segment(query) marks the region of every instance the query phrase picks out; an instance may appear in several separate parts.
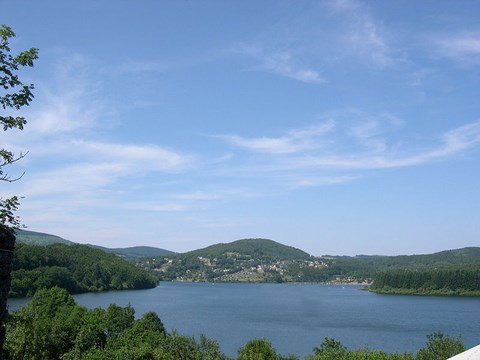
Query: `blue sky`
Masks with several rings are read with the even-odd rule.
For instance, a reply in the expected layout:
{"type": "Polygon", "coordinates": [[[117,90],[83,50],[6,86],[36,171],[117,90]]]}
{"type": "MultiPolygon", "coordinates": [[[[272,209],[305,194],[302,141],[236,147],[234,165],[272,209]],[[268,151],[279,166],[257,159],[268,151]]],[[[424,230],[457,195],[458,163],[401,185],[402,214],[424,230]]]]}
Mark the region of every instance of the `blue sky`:
{"type": "Polygon", "coordinates": [[[35,83],[35,101],[23,112],[29,122],[24,130],[1,133],[2,147],[30,153],[9,172],[13,174],[27,173],[19,182],[2,185],[2,196],[16,194],[24,196],[19,214],[29,229],[56,234],[73,241],[115,247],[150,245],[181,252],[242,238],[261,237],[298,247],[312,254],[411,254],[480,245],[480,22],[480,3],[473,1],[141,1],[1,1],[0,22],[11,26],[17,35],[11,46],[15,52],[34,46],[41,50],[34,68],[22,72],[24,81],[35,83]]]}

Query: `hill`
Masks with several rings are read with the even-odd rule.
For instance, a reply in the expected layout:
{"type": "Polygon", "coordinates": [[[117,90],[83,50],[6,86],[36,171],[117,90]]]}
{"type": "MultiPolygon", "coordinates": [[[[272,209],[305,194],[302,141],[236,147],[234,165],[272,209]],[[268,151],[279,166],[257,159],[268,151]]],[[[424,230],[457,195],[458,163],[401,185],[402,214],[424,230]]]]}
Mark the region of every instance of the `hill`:
{"type": "Polygon", "coordinates": [[[347,256],[332,256],[312,257],[301,250],[264,239],[246,239],[224,244],[218,244],[194,251],[167,257],[143,259],[137,261],[137,265],[145,269],[154,271],[163,280],[228,282],[235,281],[262,282],[300,282],[345,283],[370,283],[381,273],[388,270],[405,269],[415,271],[434,269],[447,269],[453,266],[464,266],[480,264],[480,248],[474,247],[444,251],[432,254],[418,255],[386,256],[371,255],[347,256]]]}
{"type": "Polygon", "coordinates": [[[37,245],[44,246],[53,244],[58,243],[70,245],[75,243],[68,240],[62,238],[58,236],[39,232],[18,229],[15,231],[16,235],[16,242],[22,244],[37,245]]]}
{"type": "MultiPolygon", "coordinates": [[[[108,248],[100,246],[87,244],[93,248],[100,249],[106,252],[115,254],[128,260],[145,257],[156,256],[166,256],[175,254],[174,252],[160,248],[145,246],[138,246],[123,248],[108,248]]],[[[46,246],[58,243],[68,245],[72,245],[77,243],[65,239],[55,235],[32,231],[18,229],[16,232],[17,244],[24,244],[40,246],[46,246]]]]}
{"type": "Polygon", "coordinates": [[[93,245],[87,245],[89,246],[100,249],[106,252],[112,253],[116,255],[124,258],[127,260],[131,260],[139,258],[150,257],[167,256],[171,256],[176,254],[175,252],[167,250],[160,248],[145,246],[138,246],[123,248],[109,248],[93,245]]]}
{"type": "Polygon", "coordinates": [[[169,257],[144,259],[137,262],[137,266],[155,271],[161,280],[198,281],[217,281],[228,282],[232,281],[255,282],[278,282],[291,280],[285,270],[290,264],[296,263],[306,266],[323,266],[320,262],[315,260],[307,253],[299,249],[281,244],[272,240],[264,239],[244,239],[228,243],[223,243],[169,257]]]}
{"type": "Polygon", "coordinates": [[[244,239],[228,243],[223,243],[212,245],[202,249],[192,251],[178,255],[181,257],[191,256],[213,258],[217,258],[227,256],[248,257],[258,259],[297,260],[306,259],[310,258],[310,255],[299,249],[281,244],[272,240],[264,239],[244,239]]]}
{"type": "Polygon", "coordinates": [[[150,288],[156,286],[156,280],[152,275],[138,268],[133,264],[113,254],[107,253],[101,250],[78,244],[69,245],[57,243],[45,246],[39,246],[24,244],[17,244],[14,256],[11,289],[11,296],[30,296],[37,290],[57,286],[67,289],[71,293],[111,290],[136,289],[150,288]]]}
{"type": "Polygon", "coordinates": [[[353,257],[343,256],[331,257],[336,260],[336,265],[343,269],[348,268],[357,273],[372,277],[380,271],[391,269],[414,269],[437,268],[445,268],[453,265],[466,264],[476,264],[480,263],[480,247],[467,247],[460,249],[447,250],[431,254],[413,255],[387,256],[361,255],[353,257]]]}

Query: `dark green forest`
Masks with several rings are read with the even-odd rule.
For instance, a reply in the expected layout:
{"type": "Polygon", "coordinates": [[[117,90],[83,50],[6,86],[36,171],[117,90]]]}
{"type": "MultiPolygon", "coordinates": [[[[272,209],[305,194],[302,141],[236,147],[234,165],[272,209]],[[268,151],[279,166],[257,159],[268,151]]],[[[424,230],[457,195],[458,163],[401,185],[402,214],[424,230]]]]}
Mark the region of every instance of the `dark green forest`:
{"type": "Polygon", "coordinates": [[[16,245],[13,267],[10,296],[32,296],[36,290],[58,286],[67,290],[71,293],[76,293],[96,291],[151,288],[156,286],[156,280],[152,275],[115,255],[83,245],[74,244],[68,245],[58,243],[46,246],[37,246],[22,244],[16,245]]]}
{"type": "Polygon", "coordinates": [[[466,265],[459,265],[441,269],[394,269],[378,273],[370,289],[378,293],[395,294],[418,294],[441,295],[461,295],[480,296],[480,264],[470,264],[466,265]]]}
{"type": "MultiPolygon", "coordinates": [[[[167,332],[159,316],[154,312],[148,312],[135,319],[135,310],[130,306],[122,307],[112,304],[107,309],[97,308],[91,310],[77,304],[66,290],[55,287],[37,291],[27,305],[11,314],[7,324],[7,337],[4,349],[4,359],[17,360],[23,359],[36,360],[74,360],[78,359],[95,360],[126,359],[151,360],[225,360],[229,358],[223,354],[219,345],[215,340],[202,336],[198,339],[181,335],[175,331],[167,332]]],[[[441,333],[428,334],[426,345],[415,354],[407,353],[403,354],[387,353],[380,350],[361,349],[351,350],[332,338],[319,339],[319,344],[305,360],[358,360],[362,359],[379,360],[444,360],[465,350],[464,345],[460,339],[450,337],[441,333]]],[[[282,355],[278,353],[267,339],[252,339],[239,349],[237,360],[294,360],[300,358],[292,354],[282,355]]]]}

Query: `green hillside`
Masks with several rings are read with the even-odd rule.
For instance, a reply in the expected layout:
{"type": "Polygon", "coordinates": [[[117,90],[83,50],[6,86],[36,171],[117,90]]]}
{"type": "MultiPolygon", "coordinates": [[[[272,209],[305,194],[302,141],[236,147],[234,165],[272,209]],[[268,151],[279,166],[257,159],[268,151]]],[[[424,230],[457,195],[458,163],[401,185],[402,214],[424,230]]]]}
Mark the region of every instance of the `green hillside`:
{"type": "Polygon", "coordinates": [[[137,266],[154,271],[161,280],[198,281],[241,282],[279,282],[292,280],[285,271],[286,267],[293,263],[305,266],[322,266],[322,264],[303,251],[293,247],[284,245],[268,239],[245,239],[227,243],[223,243],[169,257],[142,259],[137,262],[137,266]]]}
{"type": "MultiPolygon", "coordinates": [[[[145,257],[166,256],[175,254],[174,252],[160,248],[145,246],[138,246],[123,248],[108,248],[100,246],[87,244],[93,248],[100,249],[106,252],[115,254],[128,260],[145,257]]],[[[24,244],[40,246],[44,246],[61,243],[59,244],[71,245],[76,243],[62,238],[58,236],[39,232],[18,229],[16,232],[17,244],[24,244]]]]}
{"type": "Polygon", "coordinates": [[[455,265],[445,268],[405,269],[392,269],[381,272],[376,276],[374,281],[370,288],[371,291],[388,294],[407,294],[430,295],[446,295],[451,296],[455,295],[472,296],[480,296],[480,264],[463,264],[461,265],[455,265]]]}
{"type": "Polygon", "coordinates": [[[148,257],[169,256],[176,254],[175,252],[167,250],[160,248],[145,246],[139,246],[123,248],[108,248],[92,245],[88,245],[100,249],[106,252],[113,253],[126,259],[126,260],[130,260],[138,258],[148,257]]]}
{"type": "Polygon", "coordinates": [[[24,244],[45,246],[57,243],[60,243],[70,245],[74,243],[58,236],[44,233],[25,230],[18,229],[15,231],[16,235],[16,242],[24,244]]]}
{"type": "Polygon", "coordinates": [[[214,245],[201,249],[192,251],[179,255],[180,257],[193,256],[198,257],[217,258],[228,255],[244,256],[259,259],[296,260],[306,259],[310,258],[310,255],[299,249],[281,244],[272,240],[264,239],[244,239],[228,243],[222,243],[214,245]]]}
{"type": "Polygon", "coordinates": [[[156,286],[156,281],[152,275],[145,271],[138,268],[133,264],[115,255],[83,245],[77,244],[66,245],[57,243],[45,246],[39,246],[23,244],[17,244],[14,256],[11,289],[11,296],[25,296],[34,294],[36,290],[58,286],[66,289],[72,293],[111,290],[136,289],[150,288],[156,286]]]}
{"type": "Polygon", "coordinates": [[[362,276],[374,277],[378,272],[390,269],[398,269],[396,268],[406,269],[446,268],[453,265],[470,264],[480,264],[480,247],[468,247],[466,248],[443,251],[431,254],[413,255],[387,256],[363,255],[353,257],[343,256],[334,256],[335,264],[334,268],[338,269],[339,273],[347,271],[362,276]]]}

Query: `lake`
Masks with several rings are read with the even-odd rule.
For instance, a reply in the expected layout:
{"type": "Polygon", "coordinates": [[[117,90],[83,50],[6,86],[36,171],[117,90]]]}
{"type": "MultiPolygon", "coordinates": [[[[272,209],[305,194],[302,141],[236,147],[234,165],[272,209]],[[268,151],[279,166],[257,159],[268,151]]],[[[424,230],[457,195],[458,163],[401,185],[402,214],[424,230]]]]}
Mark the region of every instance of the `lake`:
{"type": "MultiPolygon", "coordinates": [[[[163,282],[155,289],[81,294],[73,296],[78,303],[90,308],[101,306],[105,308],[112,302],[124,307],[129,303],[135,308],[137,317],[148,311],[154,311],[158,313],[168,331],[176,328],[181,334],[198,336],[202,333],[217,340],[225,354],[235,357],[239,348],[252,338],[264,337],[270,340],[280,354],[294,353],[303,357],[312,354],[313,347],[319,346],[325,337],[335,338],[350,349],[367,346],[371,349],[380,349],[390,352],[415,352],[426,344],[426,335],[438,331],[454,336],[461,336],[466,346],[470,347],[480,344],[480,298],[405,296],[381,295],[359,290],[359,286],[307,284],[190,283],[163,282]]],[[[26,299],[9,299],[10,311],[24,304],[26,299]]]]}

